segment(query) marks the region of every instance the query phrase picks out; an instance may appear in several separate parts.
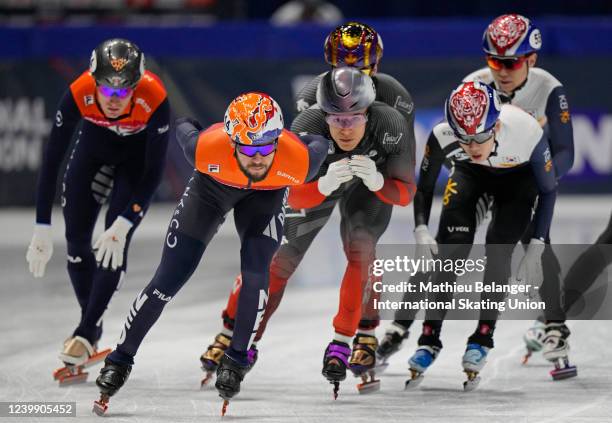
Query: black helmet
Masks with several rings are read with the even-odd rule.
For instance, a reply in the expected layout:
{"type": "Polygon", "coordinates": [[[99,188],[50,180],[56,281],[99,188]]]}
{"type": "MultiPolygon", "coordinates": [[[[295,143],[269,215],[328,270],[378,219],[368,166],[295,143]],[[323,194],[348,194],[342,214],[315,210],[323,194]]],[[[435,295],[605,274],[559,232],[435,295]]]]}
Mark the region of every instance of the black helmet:
{"type": "Polygon", "coordinates": [[[371,78],[356,68],[348,67],[343,67],[339,68],[335,68],[325,74],[319,83],[316,94],[317,103],[324,112],[337,114],[346,113],[353,113],[360,110],[366,109],[374,102],[376,95],[374,84],[371,78]]]}
{"type": "Polygon", "coordinates": [[[90,61],[90,72],[98,85],[104,85],[116,88],[133,88],[139,82],[145,71],[145,62],[144,55],[134,43],[124,39],[110,39],[101,43],[92,53],[90,61]]]}

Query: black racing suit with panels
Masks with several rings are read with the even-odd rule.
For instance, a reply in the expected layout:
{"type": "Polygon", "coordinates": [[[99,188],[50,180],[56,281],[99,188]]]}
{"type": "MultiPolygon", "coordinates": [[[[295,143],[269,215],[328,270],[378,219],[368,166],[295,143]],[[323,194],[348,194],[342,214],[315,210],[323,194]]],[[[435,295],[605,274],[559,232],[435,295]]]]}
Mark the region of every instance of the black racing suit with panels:
{"type": "MultiPolygon", "coordinates": [[[[414,191],[414,166],[415,144],[412,128],[400,112],[383,103],[376,102],[368,109],[368,120],[364,136],[356,148],[349,152],[341,150],[335,142],[329,140],[329,150],[326,160],[314,181],[304,186],[291,188],[289,203],[295,212],[286,217],[284,232],[285,241],[273,259],[270,275],[270,298],[257,340],[261,337],[266,323],[280,302],[288,279],[294,272],[318,233],[328,221],[336,204],[339,204],[341,217],[340,229],[344,249],[348,262],[341,288],[339,311],[334,320],[334,326],[337,332],[347,336],[353,336],[360,320],[363,287],[369,278],[368,266],[374,258],[376,243],[388,226],[393,205],[406,205],[411,201],[414,191]],[[327,174],[329,164],[354,155],[364,155],[370,157],[384,177],[384,185],[379,191],[371,192],[357,176],[345,183],[327,197],[323,196],[317,189],[318,178],[327,174]]],[[[316,134],[332,139],[324,116],[318,105],[301,112],[292,124],[291,130],[299,134],[316,134]]],[[[378,317],[373,313],[363,323],[369,327],[376,327],[378,317]]]]}
{"type": "MultiPolygon", "coordinates": [[[[371,76],[376,88],[376,101],[382,102],[394,108],[405,118],[408,123],[408,133],[414,136],[415,107],[411,95],[402,84],[390,75],[383,73],[376,73],[371,76]]],[[[296,110],[301,113],[312,105],[316,103],[316,91],[318,85],[325,73],[323,73],[314,78],[305,85],[296,97],[296,110]]],[[[378,324],[378,319],[361,321],[359,327],[365,329],[370,329],[378,324]]]]}

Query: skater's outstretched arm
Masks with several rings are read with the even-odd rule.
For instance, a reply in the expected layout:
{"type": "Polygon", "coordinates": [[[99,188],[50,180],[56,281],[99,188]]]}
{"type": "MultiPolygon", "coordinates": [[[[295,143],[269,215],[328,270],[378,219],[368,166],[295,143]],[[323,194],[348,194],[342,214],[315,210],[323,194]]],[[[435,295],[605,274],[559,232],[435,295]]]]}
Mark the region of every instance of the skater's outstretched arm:
{"type": "Polygon", "coordinates": [[[36,222],[40,224],[51,224],[51,212],[55,196],[58,174],[63,160],[70,145],[75,128],[82,118],[73,96],[71,90],[67,90],[59,103],[55,117],[55,121],[52,128],[49,140],[44,148],[42,162],[38,178],[36,204],[36,222]]]}

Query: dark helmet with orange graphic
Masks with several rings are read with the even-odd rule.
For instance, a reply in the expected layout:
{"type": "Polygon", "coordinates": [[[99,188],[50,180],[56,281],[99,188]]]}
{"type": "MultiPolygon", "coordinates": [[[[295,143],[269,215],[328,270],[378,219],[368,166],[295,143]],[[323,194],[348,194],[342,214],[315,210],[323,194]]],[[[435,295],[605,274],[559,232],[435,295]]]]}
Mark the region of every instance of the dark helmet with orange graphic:
{"type": "Polygon", "coordinates": [[[378,33],[372,28],[365,24],[357,22],[348,22],[338,27],[331,32],[326,39],[324,45],[326,62],[335,67],[349,66],[358,68],[369,74],[375,72],[377,64],[381,60],[383,53],[383,44],[382,39],[378,33]]]}
{"type": "Polygon", "coordinates": [[[255,92],[249,92],[240,95],[233,100],[229,105],[225,113],[224,120],[225,131],[233,142],[243,145],[258,145],[271,143],[280,136],[284,126],[283,116],[280,107],[274,99],[265,93],[255,92]]]}
{"type": "Polygon", "coordinates": [[[98,85],[102,85],[117,88],[134,88],[138,83],[144,74],[145,70],[145,60],[144,55],[135,44],[126,39],[110,39],[103,42],[93,50],[90,61],[90,66],[89,70],[98,85]]]}

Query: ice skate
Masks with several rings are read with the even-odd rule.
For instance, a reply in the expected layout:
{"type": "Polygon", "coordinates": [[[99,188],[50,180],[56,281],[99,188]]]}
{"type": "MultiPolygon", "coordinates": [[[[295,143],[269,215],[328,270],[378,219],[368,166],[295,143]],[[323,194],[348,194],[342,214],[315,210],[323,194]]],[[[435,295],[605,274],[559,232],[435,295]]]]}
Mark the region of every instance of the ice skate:
{"type": "Polygon", "coordinates": [[[219,393],[219,395],[223,400],[221,415],[225,415],[230,400],[240,392],[240,385],[244,377],[249,370],[249,366],[242,366],[226,354],[224,354],[217,368],[217,378],[215,386],[219,393]]]}
{"type": "Polygon", "coordinates": [[[377,340],[375,336],[358,334],[353,341],[353,349],[349,363],[350,369],[356,377],[360,377],[363,381],[357,385],[358,393],[363,394],[378,391],[380,388],[380,380],[375,378],[376,355],[376,351],[378,344],[377,340]]]}
{"type": "Polygon", "coordinates": [[[349,365],[349,358],[351,354],[351,350],[346,343],[338,341],[332,341],[327,347],[324,354],[322,374],[334,387],[333,393],[334,399],[337,399],[339,387],[339,382],[344,380],[346,377],[346,370],[349,365]]]}
{"type": "Polygon", "coordinates": [[[566,325],[562,323],[550,323],[546,325],[546,334],[544,338],[543,357],[554,364],[555,368],[549,372],[554,381],[570,378],[577,376],[577,367],[570,365],[568,356],[569,350],[569,344],[567,340],[570,334],[570,332],[566,325]]]}
{"type": "Polygon", "coordinates": [[[201,387],[203,387],[209,383],[215,373],[220,362],[224,354],[231,342],[231,337],[219,332],[216,336],[213,343],[209,345],[206,351],[200,356],[201,368],[206,374],[201,383],[201,387]]]}
{"type": "Polygon", "coordinates": [[[486,363],[486,359],[489,351],[489,348],[476,343],[469,343],[464,354],[462,361],[463,367],[468,379],[463,383],[464,391],[468,392],[476,389],[480,382],[480,378],[479,374],[486,363]]]}
{"type": "Polygon", "coordinates": [[[127,380],[131,371],[132,366],[119,364],[111,361],[108,358],[104,360],[105,366],[101,369],[100,374],[96,380],[96,384],[100,390],[100,399],[94,402],[93,411],[96,415],[103,416],[108,408],[108,403],[110,399],[124,384],[127,380]]]}
{"type": "Polygon", "coordinates": [[[528,329],[523,336],[527,351],[522,360],[522,364],[526,364],[533,353],[537,352],[542,350],[544,344],[543,343],[545,332],[546,325],[542,322],[540,320],[536,320],[533,325],[533,326],[528,329]]]}
{"type": "Polygon", "coordinates": [[[408,338],[409,332],[400,326],[392,323],[388,330],[386,332],[376,351],[376,369],[377,373],[382,373],[388,366],[388,359],[400,349],[403,341],[408,338]]]}
{"type": "Polygon", "coordinates": [[[78,383],[84,383],[87,379],[88,373],[83,370],[104,360],[111,350],[107,349],[101,351],[97,351],[95,346],[93,346],[84,338],[77,336],[68,338],[64,343],[64,348],[58,357],[67,365],[57,369],[53,372],[53,380],[58,380],[60,386],[65,386],[78,383]]]}
{"type": "Polygon", "coordinates": [[[419,386],[424,377],[424,373],[427,369],[435,361],[441,350],[438,346],[422,345],[415,352],[408,362],[409,365],[410,377],[405,383],[405,390],[412,390],[419,386]]]}

